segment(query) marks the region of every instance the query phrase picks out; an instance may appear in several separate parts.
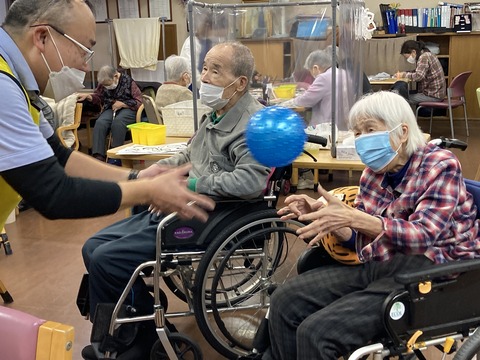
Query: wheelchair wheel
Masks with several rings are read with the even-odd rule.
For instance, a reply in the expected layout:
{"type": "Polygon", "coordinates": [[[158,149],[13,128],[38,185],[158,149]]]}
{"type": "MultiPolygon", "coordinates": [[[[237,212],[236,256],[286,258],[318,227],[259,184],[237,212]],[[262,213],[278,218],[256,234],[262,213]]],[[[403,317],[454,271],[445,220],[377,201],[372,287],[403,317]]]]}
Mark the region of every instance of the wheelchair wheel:
{"type": "MultiPolygon", "coordinates": [[[[167,336],[174,350],[178,360],[202,360],[203,356],[198,344],[185,335],[180,333],[171,333],[167,336]]],[[[160,340],[157,340],[154,344],[151,351],[150,356],[150,360],[170,360],[170,358],[167,354],[160,340]]]]}
{"type": "Polygon", "coordinates": [[[480,353],[480,331],[478,327],[475,332],[467,339],[456,353],[453,359],[456,360],[468,360],[473,359],[477,355],[476,359],[480,353]]]}
{"type": "Polygon", "coordinates": [[[253,339],[269,305],[269,296],[270,290],[287,279],[296,275],[296,259],[305,247],[305,243],[296,236],[295,231],[304,224],[294,221],[281,221],[277,215],[275,208],[251,214],[230,225],[212,241],[198,266],[195,278],[193,304],[196,319],[200,329],[207,341],[220,353],[228,358],[236,359],[240,355],[248,354],[253,348],[253,339]]]}

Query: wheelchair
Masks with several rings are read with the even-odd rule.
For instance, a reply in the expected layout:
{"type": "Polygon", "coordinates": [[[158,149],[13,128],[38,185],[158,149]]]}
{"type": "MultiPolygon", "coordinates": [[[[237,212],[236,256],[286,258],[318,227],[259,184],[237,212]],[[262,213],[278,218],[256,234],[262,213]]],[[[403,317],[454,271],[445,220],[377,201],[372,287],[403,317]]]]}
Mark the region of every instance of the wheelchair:
{"type": "MultiPolygon", "coordinates": [[[[465,360],[480,356],[480,284],[478,280],[480,276],[480,259],[474,259],[447,263],[424,269],[397,274],[394,279],[405,288],[389,294],[384,303],[382,311],[386,335],[374,340],[369,344],[342,357],[349,360],[368,359],[380,360],[392,358],[403,359],[426,359],[425,350],[433,357],[432,352],[440,351],[440,355],[454,354],[454,360],[465,360]]],[[[297,262],[297,273],[300,274],[320,266],[343,266],[347,264],[355,266],[355,253],[335,242],[333,236],[325,236],[318,247],[311,248],[302,253],[297,262]]],[[[269,346],[267,319],[264,319],[261,327],[255,338],[255,351],[243,359],[256,359],[255,355],[264,351],[269,346]]],[[[473,195],[476,206],[480,209],[480,182],[465,179],[467,191],[473,195]]],[[[453,139],[441,139],[433,140],[441,147],[466,149],[466,143],[453,139]]],[[[344,194],[348,199],[342,199],[348,204],[353,202],[352,193],[355,189],[339,189],[337,193],[344,194]]],[[[480,218],[480,210],[476,218],[480,218]]]]}
{"type": "MultiPolygon", "coordinates": [[[[266,196],[258,200],[219,200],[207,223],[194,220],[181,220],[174,214],[167,215],[159,224],[157,231],[155,260],[146,262],[138,266],[116,304],[109,306],[103,318],[108,317],[107,325],[94,322],[91,340],[97,358],[115,359],[118,353],[114,345],[123,325],[154,320],[158,339],[151,350],[150,359],[202,359],[202,352],[198,345],[187,336],[171,330],[167,320],[179,316],[194,315],[200,330],[207,341],[221,354],[227,358],[235,359],[250,352],[253,347],[252,341],[269,305],[269,293],[288,278],[296,275],[296,260],[305,247],[303,240],[298,239],[295,232],[302,224],[296,221],[284,221],[277,215],[276,202],[279,193],[283,192],[285,169],[276,169],[271,176],[266,196]],[[137,316],[131,306],[126,305],[125,301],[135,282],[140,279],[151,285],[155,305],[151,315],[137,316]],[[161,279],[171,291],[187,304],[188,311],[168,313],[166,297],[161,289],[161,279]]],[[[82,314],[87,315],[89,311],[86,291],[88,284],[83,281],[77,302],[82,314]]]]}

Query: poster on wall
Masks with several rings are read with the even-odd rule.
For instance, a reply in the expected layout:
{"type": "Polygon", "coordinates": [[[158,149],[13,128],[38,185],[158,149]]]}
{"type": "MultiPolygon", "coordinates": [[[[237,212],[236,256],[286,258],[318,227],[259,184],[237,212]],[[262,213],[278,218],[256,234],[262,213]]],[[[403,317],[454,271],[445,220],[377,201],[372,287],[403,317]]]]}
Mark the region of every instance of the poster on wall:
{"type": "Polygon", "coordinates": [[[171,11],[171,4],[170,0],[149,0],[149,17],[155,17],[164,18],[166,22],[167,21],[171,21],[172,20],[171,11]]]}
{"type": "Polygon", "coordinates": [[[140,17],[138,1],[134,0],[117,0],[118,8],[118,14],[120,19],[131,18],[138,18],[140,17]]]}
{"type": "Polygon", "coordinates": [[[107,0],[91,0],[91,1],[93,5],[95,14],[95,18],[97,22],[104,22],[108,17],[107,0]]]}

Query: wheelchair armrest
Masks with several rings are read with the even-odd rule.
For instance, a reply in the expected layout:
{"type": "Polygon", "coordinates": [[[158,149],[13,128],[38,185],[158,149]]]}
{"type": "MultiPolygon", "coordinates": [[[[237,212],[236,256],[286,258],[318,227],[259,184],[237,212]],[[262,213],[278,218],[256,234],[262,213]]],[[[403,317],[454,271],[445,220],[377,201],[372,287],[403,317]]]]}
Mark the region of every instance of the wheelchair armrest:
{"type": "Polygon", "coordinates": [[[323,266],[335,264],[340,264],[332,258],[328,253],[323,246],[315,246],[317,247],[308,248],[301,254],[297,261],[297,273],[300,274],[318,267],[323,266]]]}
{"type": "Polygon", "coordinates": [[[401,284],[406,285],[413,283],[423,282],[437,278],[460,273],[467,272],[480,269],[480,259],[474,259],[470,260],[462,260],[454,261],[443,264],[441,264],[416,271],[412,271],[403,273],[400,273],[395,276],[395,281],[401,284]]]}

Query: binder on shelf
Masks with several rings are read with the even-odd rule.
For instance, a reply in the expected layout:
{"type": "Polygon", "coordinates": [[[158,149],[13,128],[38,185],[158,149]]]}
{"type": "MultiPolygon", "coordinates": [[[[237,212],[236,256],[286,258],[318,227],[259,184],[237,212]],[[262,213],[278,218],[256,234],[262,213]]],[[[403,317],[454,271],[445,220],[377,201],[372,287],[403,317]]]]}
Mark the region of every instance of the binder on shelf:
{"type": "Polygon", "coordinates": [[[412,18],[413,22],[412,26],[417,27],[419,26],[418,21],[418,10],[420,10],[415,8],[413,9],[412,10],[412,18]]]}
{"type": "Polygon", "coordinates": [[[398,27],[397,26],[397,22],[395,14],[395,10],[387,10],[387,15],[388,33],[391,34],[396,34],[397,32],[398,27]]]}
{"type": "Polygon", "coordinates": [[[389,8],[389,4],[379,4],[380,12],[382,17],[383,25],[384,29],[388,31],[388,21],[386,13],[389,8]]]}

